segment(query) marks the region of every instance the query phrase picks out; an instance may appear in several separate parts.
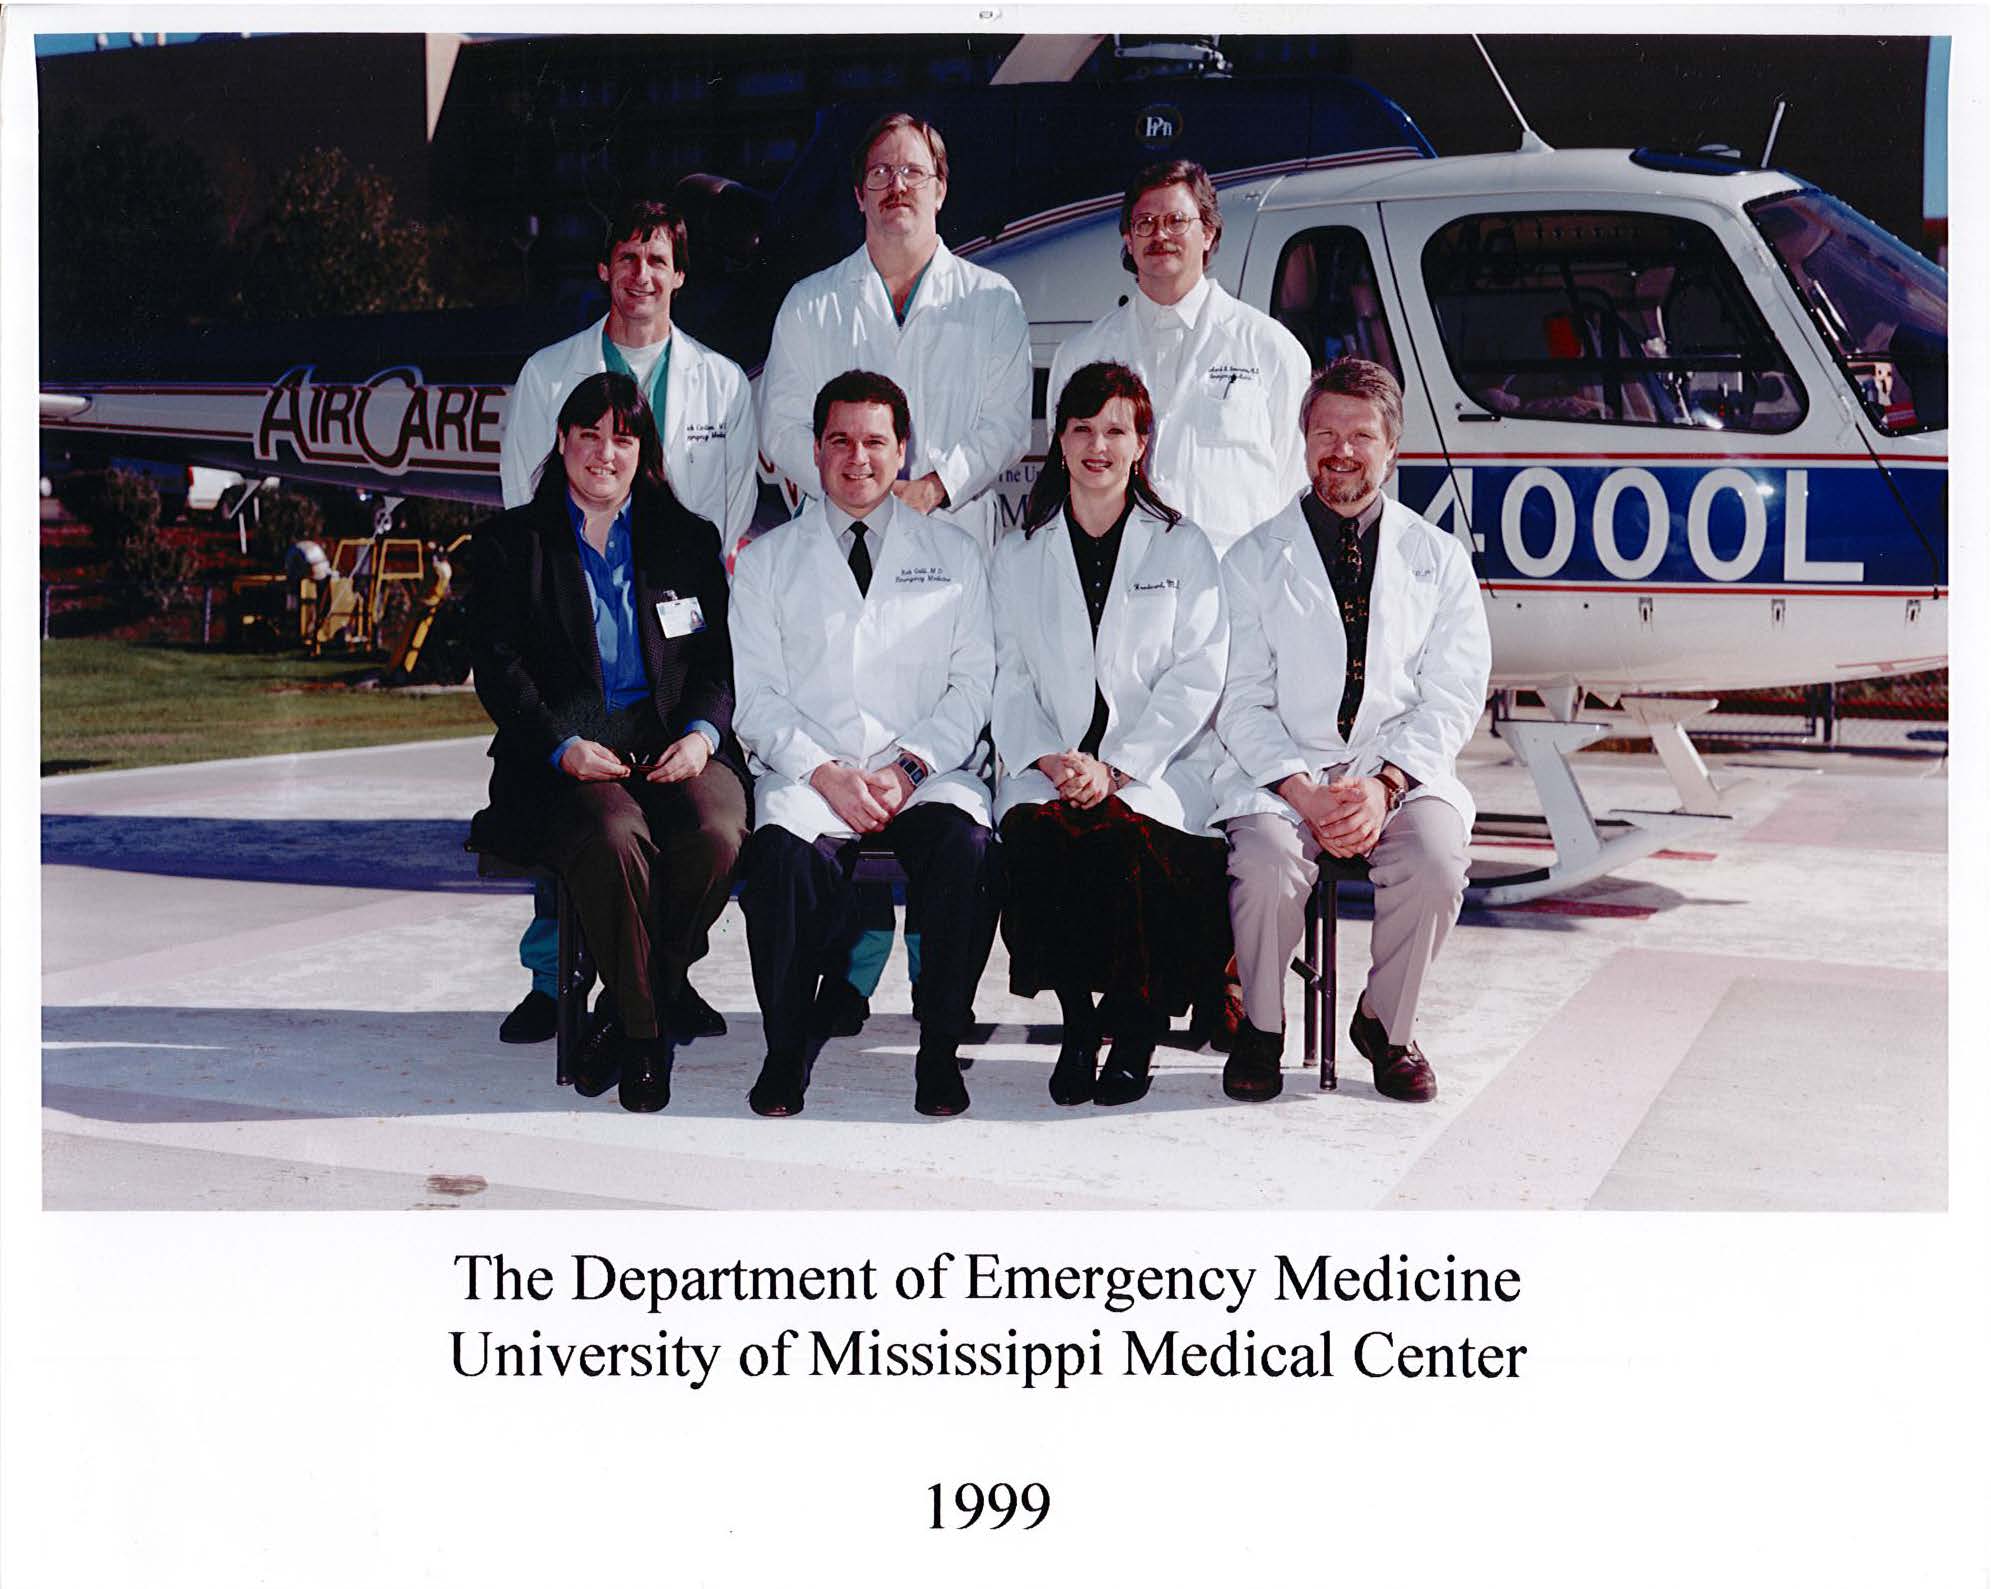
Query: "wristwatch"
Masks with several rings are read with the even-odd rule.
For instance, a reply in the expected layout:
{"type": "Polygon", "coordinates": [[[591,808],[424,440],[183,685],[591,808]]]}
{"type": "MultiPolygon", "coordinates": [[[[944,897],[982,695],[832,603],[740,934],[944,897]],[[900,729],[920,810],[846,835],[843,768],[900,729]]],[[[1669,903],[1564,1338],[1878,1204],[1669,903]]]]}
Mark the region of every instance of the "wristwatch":
{"type": "Polygon", "coordinates": [[[1393,815],[1403,803],[1409,791],[1409,777],[1393,764],[1385,763],[1379,769],[1376,776],[1386,787],[1386,801],[1385,816],[1393,815]]]}
{"type": "Polygon", "coordinates": [[[930,769],[922,760],[908,751],[902,749],[894,764],[903,773],[912,789],[917,790],[930,775],[930,769]]]}

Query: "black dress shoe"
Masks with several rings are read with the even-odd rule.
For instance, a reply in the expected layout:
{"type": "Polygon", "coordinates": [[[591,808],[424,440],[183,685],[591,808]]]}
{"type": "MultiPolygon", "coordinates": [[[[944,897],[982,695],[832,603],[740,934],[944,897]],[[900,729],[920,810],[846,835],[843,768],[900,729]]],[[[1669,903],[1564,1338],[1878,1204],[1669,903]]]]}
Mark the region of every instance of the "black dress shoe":
{"type": "Polygon", "coordinates": [[[619,1079],[626,1041],[620,1022],[613,1017],[597,1014],[581,1044],[573,1067],[573,1086],[576,1093],[585,1098],[596,1098],[616,1085],[619,1079]]]}
{"type": "Polygon", "coordinates": [[[757,1115],[770,1118],[783,1118],[799,1115],[804,1109],[805,1080],[802,1060],[796,1056],[780,1056],[770,1053],[765,1057],[761,1071],[748,1096],[749,1107],[757,1115]]]}
{"type": "Polygon", "coordinates": [[[664,1021],[675,1044],[688,1044],[702,1037],[726,1036],[727,1024],[723,1015],[713,1008],[687,981],[664,1013],[664,1021]]]}
{"type": "Polygon", "coordinates": [[[651,1039],[627,1039],[620,1077],[619,1102],[624,1109],[634,1112],[658,1112],[667,1107],[670,1100],[671,1073],[674,1056],[670,1037],[661,1036],[651,1039]]]}
{"type": "Polygon", "coordinates": [[[1433,1100],[1437,1094],[1436,1075],[1415,1042],[1401,1045],[1388,1043],[1386,1029],[1380,1021],[1369,1015],[1359,1005],[1349,1027],[1349,1036],[1355,1047],[1371,1062],[1375,1088],[1382,1096],[1400,1101],[1423,1102],[1433,1100]]]}
{"type": "Polygon", "coordinates": [[[811,1029],[820,1038],[851,1037],[860,1034],[870,1013],[869,1000],[844,978],[833,974],[823,976],[813,1008],[811,1029]]]}
{"type": "Polygon", "coordinates": [[[1284,1044],[1283,1033],[1265,1033],[1245,1021],[1240,1024],[1224,1068],[1222,1085],[1225,1095],[1233,1100],[1250,1102],[1267,1101],[1278,1096],[1283,1086],[1281,1067],[1284,1044]]]}
{"type": "Polygon", "coordinates": [[[1111,1107],[1138,1101],[1146,1095],[1151,1085],[1151,1066],[1154,1042],[1121,1037],[1116,1039],[1094,1083],[1092,1100],[1096,1105],[1111,1107]]]}
{"type": "Polygon", "coordinates": [[[956,1043],[922,1039],[915,1061],[915,1111],[925,1116],[942,1118],[965,1114],[971,1102],[962,1078],[956,1043]]]}
{"type": "Polygon", "coordinates": [[[535,989],[529,992],[502,1021],[498,1034],[500,1041],[509,1044],[534,1044],[553,1038],[557,1029],[558,1003],[552,996],[535,989]]]}
{"type": "Polygon", "coordinates": [[[1093,1097],[1097,1064],[1098,1040],[1076,1035],[1067,1038],[1062,1045],[1048,1085],[1050,1099],[1059,1106],[1073,1106],[1087,1102],[1093,1097]]]}

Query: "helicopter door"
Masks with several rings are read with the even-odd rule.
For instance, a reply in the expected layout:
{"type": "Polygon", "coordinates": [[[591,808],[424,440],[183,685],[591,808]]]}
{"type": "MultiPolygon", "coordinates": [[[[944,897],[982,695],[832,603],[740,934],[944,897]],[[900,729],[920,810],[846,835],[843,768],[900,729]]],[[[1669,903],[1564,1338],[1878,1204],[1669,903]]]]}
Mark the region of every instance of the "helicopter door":
{"type": "MultiPolygon", "coordinates": [[[[1739,213],[1689,199],[1598,202],[1590,206],[1469,196],[1383,204],[1383,224],[1404,291],[1405,327],[1428,389],[1454,498],[1436,503],[1469,522],[1498,635],[1496,682],[1563,678],[1604,691],[1694,690],[1717,678],[1731,688],[1833,677],[1845,651],[1833,629],[1846,604],[1791,598],[1860,591],[1869,573],[1854,541],[1872,527],[1841,507],[1849,485],[1880,498],[1886,485],[1852,429],[1851,407],[1824,390],[1826,370],[1800,320],[1770,295],[1776,272],[1739,213]]],[[[1406,479],[1405,502],[1423,507],[1406,479]]]]}

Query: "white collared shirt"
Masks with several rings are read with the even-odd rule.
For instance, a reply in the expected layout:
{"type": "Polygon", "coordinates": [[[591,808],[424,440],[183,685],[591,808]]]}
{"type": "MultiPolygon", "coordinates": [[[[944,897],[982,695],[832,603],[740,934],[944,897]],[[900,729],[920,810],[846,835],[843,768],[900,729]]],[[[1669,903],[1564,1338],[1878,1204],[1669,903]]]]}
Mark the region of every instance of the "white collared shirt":
{"type": "MultiPolygon", "coordinates": [[[[892,516],[895,499],[888,494],[863,520],[867,527],[866,548],[875,569],[880,557],[892,516]]],[[[826,497],[821,501],[825,517],[846,559],[854,548],[856,538],[852,527],[858,520],[826,497]]]]}

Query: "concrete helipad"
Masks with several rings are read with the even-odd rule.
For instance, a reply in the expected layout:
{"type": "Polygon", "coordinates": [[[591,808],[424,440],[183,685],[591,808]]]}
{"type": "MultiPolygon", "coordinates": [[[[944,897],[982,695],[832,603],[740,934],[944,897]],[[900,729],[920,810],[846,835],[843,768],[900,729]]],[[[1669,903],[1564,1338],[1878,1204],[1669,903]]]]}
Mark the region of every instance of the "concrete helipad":
{"type": "MultiPolygon", "coordinates": [[[[825,1051],[802,1118],[763,1122],[744,1107],[762,1049],[738,908],[730,906],[694,979],[732,1029],[680,1051],[669,1112],[639,1117],[554,1087],[552,1048],[499,1045],[495,1028],[526,986],[514,949],[530,903],[477,880],[459,841],[486,783],[483,740],[48,779],[43,784],[44,1201],[49,1208],[1333,1208],[1940,1209],[1946,1204],[1946,764],[1934,756],[1774,750],[1715,761],[1718,775],[1747,778],[1727,819],[1569,897],[1467,915],[1448,946],[1419,1028],[1442,1094],[1423,1108],[1379,1099],[1357,1059],[1332,1095],[1296,1069],[1277,1104],[1245,1108],[1222,1099],[1219,1055],[1167,1048],[1149,1099],[1128,1109],[1056,1109],[1045,1094],[1055,1002],[1011,997],[1000,947],[981,985],[969,1116],[925,1121],[910,1110],[914,1030],[901,956],[895,955],[865,1034],[825,1051]]],[[[1579,759],[1592,808],[1669,808],[1671,788],[1651,755],[1590,754],[1579,759]]],[[[1484,809],[1531,810],[1528,780],[1483,728],[1465,768],[1484,809]]],[[[1367,949],[1367,911],[1358,905],[1343,924],[1344,1014],[1367,949]]]]}

